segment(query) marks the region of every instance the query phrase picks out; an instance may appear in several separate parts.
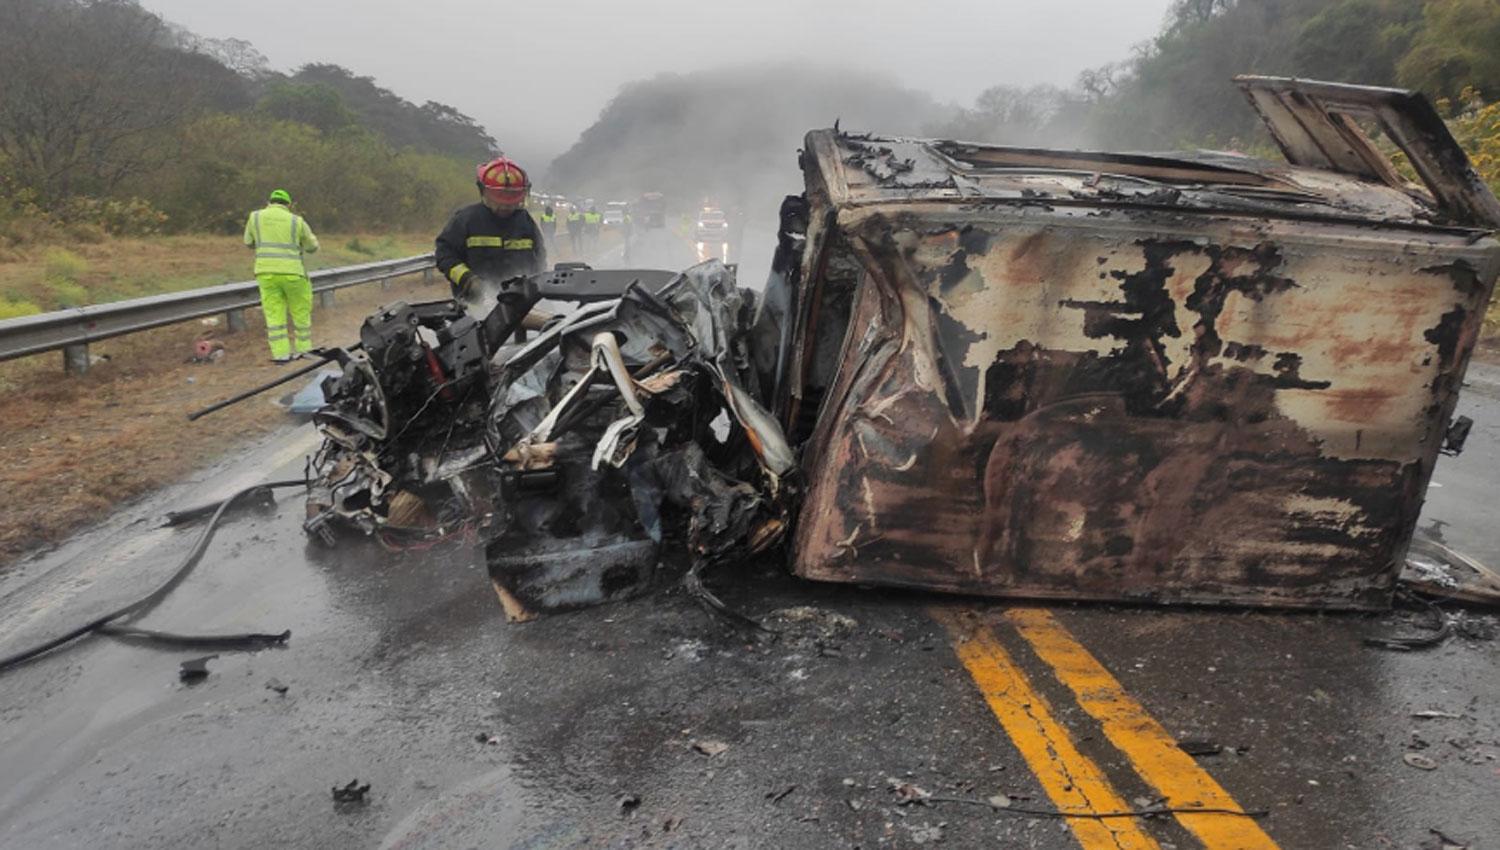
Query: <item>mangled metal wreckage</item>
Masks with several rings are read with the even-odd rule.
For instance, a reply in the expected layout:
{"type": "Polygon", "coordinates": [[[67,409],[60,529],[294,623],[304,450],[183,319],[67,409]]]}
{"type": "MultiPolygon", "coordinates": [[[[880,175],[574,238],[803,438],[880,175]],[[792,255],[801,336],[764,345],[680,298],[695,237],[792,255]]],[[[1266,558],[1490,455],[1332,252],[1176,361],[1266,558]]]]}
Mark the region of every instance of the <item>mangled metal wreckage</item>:
{"type": "MultiPolygon", "coordinates": [[[[714,263],[689,270],[655,292],[642,280],[616,301],[585,307],[524,346],[479,346],[465,386],[441,343],[402,346],[412,386],[385,390],[402,433],[379,437],[325,413],[314,501],[319,510],[385,535],[399,527],[484,529],[492,574],[515,589],[552,582],[567,557],[614,564],[591,595],[642,582],[672,514],[699,563],[731,560],[787,536],[790,568],[803,578],[1000,596],[1343,608],[1388,606],[1435,462],[1446,441],[1460,384],[1500,267],[1500,208],[1425,99],[1407,92],[1264,78],[1238,80],[1290,164],[1217,153],[1146,155],[1029,149],[813,131],[801,156],[807,192],[786,200],[771,278],[758,305],[714,263]],[[1383,150],[1400,148],[1418,180],[1407,180],[1383,150]],[[706,422],[723,410],[728,433],[706,422]]],[[[389,366],[368,342],[333,394],[341,406],[389,366]]],[[[496,326],[502,339],[521,310],[513,305],[496,326]]]]}
{"type": "Polygon", "coordinates": [[[362,326],[360,350],[342,354],[343,373],[324,386],[329,405],[314,417],[326,440],[313,460],[306,529],[331,543],[335,525],[354,526],[394,547],[422,546],[457,536],[483,541],[490,572],[510,613],[515,617],[623,598],[649,586],[665,539],[679,540],[694,557],[688,577],[701,591],[700,570],[763,550],[782,539],[796,464],[778,426],[757,400],[761,392],[748,354],[754,294],[736,287],[732,269],[712,260],[682,272],[569,268],[501,283],[481,306],[453,301],[392,305],[371,316],[362,326]],[[545,317],[532,309],[545,297],[586,303],[568,316],[545,317]],[[525,327],[546,323],[534,340],[522,341],[525,327]]]}

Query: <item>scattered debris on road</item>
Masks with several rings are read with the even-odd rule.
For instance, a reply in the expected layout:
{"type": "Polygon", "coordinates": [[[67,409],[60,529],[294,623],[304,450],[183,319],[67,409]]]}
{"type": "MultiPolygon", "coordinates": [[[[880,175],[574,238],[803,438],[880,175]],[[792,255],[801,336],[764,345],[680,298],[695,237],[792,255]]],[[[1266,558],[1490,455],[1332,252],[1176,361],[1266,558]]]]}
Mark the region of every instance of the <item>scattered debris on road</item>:
{"type": "Polygon", "coordinates": [[[691,748],[701,754],[710,757],[719,756],[730,749],[730,745],[726,743],[719,741],[707,739],[694,740],[691,744],[691,748]]]}
{"type": "Polygon", "coordinates": [[[1410,713],[1410,717],[1421,719],[1461,719],[1463,715],[1446,711],[1436,710],[1424,710],[1410,713]]]}
{"type": "Polygon", "coordinates": [[[1404,597],[1423,609],[1427,616],[1427,622],[1421,625],[1421,631],[1412,634],[1389,636],[1366,636],[1363,641],[1365,645],[1374,648],[1405,652],[1435,648],[1447,641],[1453,634],[1453,620],[1433,602],[1425,598],[1406,593],[1404,597]]]}
{"type": "Polygon", "coordinates": [[[1403,760],[1407,765],[1421,770],[1428,771],[1437,769],[1438,763],[1433,759],[1418,753],[1408,752],[1403,755],[1403,760]]]}
{"type": "Polygon", "coordinates": [[[887,777],[887,783],[895,795],[898,805],[922,804],[932,796],[931,792],[912,783],[893,777],[887,777]]]}
{"type": "Polygon", "coordinates": [[[200,682],[209,675],[208,662],[217,658],[219,655],[210,655],[180,662],[179,678],[183,683],[194,684],[200,682]]]}
{"type": "Polygon", "coordinates": [[[285,696],[289,690],[289,686],[281,682],[280,680],[273,677],[265,682],[265,688],[276,692],[278,695],[285,696]]]}
{"type": "Polygon", "coordinates": [[[371,788],[371,783],[360,784],[357,778],[350,781],[347,785],[331,787],[332,800],[337,804],[363,803],[367,802],[367,795],[371,788]]]}
{"type": "Polygon", "coordinates": [[[793,784],[781,789],[766,792],[765,798],[774,805],[779,803],[798,789],[799,785],[793,784]]]}
{"type": "Polygon", "coordinates": [[[1195,740],[1185,740],[1178,743],[1178,748],[1189,755],[1196,757],[1216,756],[1224,752],[1224,747],[1216,742],[1195,740]]]}
{"type": "Polygon", "coordinates": [[[1488,566],[1450,547],[1423,529],[1414,536],[1401,575],[1401,584],[1427,597],[1493,606],[1500,605],[1500,574],[1488,566]]]}
{"type": "Polygon", "coordinates": [[[1432,850],[1470,850],[1472,845],[1468,842],[1461,842],[1448,836],[1438,829],[1429,828],[1429,832],[1436,843],[1423,842],[1423,850],[1431,849],[1432,850]]]}

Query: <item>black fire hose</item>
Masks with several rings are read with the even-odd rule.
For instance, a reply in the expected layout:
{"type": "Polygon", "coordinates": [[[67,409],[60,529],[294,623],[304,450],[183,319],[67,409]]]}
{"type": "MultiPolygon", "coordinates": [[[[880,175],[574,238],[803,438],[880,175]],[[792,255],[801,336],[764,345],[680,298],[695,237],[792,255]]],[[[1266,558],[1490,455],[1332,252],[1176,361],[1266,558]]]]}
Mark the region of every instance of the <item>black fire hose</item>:
{"type": "Polygon", "coordinates": [[[118,625],[116,621],[136,618],[150,611],[190,574],[204,555],[220,521],[232,504],[242,497],[260,490],[306,486],[303,479],[264,483],[238,491],[221,502],[213,513],[191,549],[173,574],[147,596],[91,620],[62,635],[0,659],[0,674],[83,637],[98,633],[139,640],[152,640],[176,644],[191,643],[231,644],[262,647],[284,642],[290,633],[207,636],[178,635],[118,625]]]}

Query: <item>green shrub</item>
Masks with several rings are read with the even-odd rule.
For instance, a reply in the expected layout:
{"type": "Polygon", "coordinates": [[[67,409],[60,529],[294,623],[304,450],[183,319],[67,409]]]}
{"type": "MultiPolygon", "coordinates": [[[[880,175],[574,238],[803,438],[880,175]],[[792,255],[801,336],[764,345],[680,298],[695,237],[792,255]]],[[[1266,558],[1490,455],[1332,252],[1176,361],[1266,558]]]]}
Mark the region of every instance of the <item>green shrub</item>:
{"type": "Polygon", "coordinates": [[[250,212],[263,205],[270,188],[285,188],[294,199],[294,207],[319,232],[440,227],[455,208],[473,200],[473,164],[453,157],[394,148],[374,134],[354,127],[325,132],[308,125],[259,116],[221,114],[204,116],[186,125],[175,140],[181,152],[170,167],[127,189],[148,198],[168,216],[172,230],[240,233],[250,212]]]}
{"type": "Polygon", "coordinates": [[[63,248],[53,248],[46,251],[43,257],[43,271],[45,279],[49,282],[61,282],[77,284],[82,276],[87,273],[89,266],[85,259],[63,248]]]}
{"type": "Polygon", "coordinates": [[[0,320],[35,314],[41,312],[41,308],[32,302],[21,300],[13,300],[0,296],[0,320]]]}
{"type": "Polygon", "coordinates": [[[40,290],[45,299],[57,307],[75,307],[89,303],[89,294],[79,281],[89,268],[87,261],[66,249],[53,248],[46,251],[43,257],[43,273],[40,290]]]}
{"type": "Polygon", "coordinates": [[[357,235],[346,243],[345,248],[352,252],[365,255],[373,255],[377,250],[364,244],[357,235]]]}
{"type": "Polygon", "coordinates": [[[37,206],[34,192],[19,188],[0,171],[0,247],[21,247],[52,240],[60,236],[60,230],[52,219],[37,206]]]}
{"type": "Polygon", "coordinates": [[[63,203],[53,217],[70,228],[92,228],[115,236],[147,236],[161,233],[167,222],[167,216],[149,201],[137,197],[122,199],[107,199],[84,197],[73,197],[63,203]]]}

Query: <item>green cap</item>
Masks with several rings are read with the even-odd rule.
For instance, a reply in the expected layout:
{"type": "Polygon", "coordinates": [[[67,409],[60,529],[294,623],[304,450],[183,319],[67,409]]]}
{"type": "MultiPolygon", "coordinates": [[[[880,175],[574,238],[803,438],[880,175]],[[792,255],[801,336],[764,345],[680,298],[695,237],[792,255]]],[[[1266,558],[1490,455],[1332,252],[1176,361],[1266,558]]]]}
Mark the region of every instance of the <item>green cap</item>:
{"type": "Polygon", "coordinates": [[[290,196],[284,189],[275,189],[270,193],[269,200],[275,202],[286,204],[290,204],[291,200],[290,196]]]}

